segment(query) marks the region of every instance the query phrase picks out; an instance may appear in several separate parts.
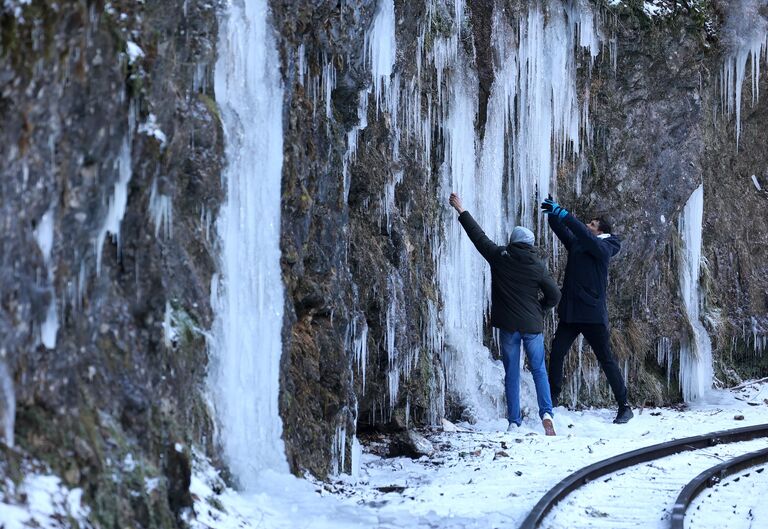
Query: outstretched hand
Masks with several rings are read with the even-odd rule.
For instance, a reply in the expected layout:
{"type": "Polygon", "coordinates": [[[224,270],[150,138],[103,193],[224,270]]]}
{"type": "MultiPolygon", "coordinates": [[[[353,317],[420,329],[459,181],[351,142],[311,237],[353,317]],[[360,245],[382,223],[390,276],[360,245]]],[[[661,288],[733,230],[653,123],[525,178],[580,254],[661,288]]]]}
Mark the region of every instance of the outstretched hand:
{"type": "Polygon", "coordinates": [[[451,193],[449,200],[449,204],[460,214],[464,212],[461,201],[459,197],[456,193],[451,193]]]}
{"type": "Polygon", "coordinates": [[[561,219],[565,217],[568,213],[568,211],[557,203],[550,194],[541,204],[541,209],[544,214],[549,215],[553,215],[561,219]]]}

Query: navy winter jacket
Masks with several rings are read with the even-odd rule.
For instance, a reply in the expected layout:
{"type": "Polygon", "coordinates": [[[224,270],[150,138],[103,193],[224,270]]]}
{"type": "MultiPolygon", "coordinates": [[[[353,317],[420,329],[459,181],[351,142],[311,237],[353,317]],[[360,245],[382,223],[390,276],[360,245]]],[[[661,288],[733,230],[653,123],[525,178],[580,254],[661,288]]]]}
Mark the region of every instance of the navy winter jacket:
{"type": "Polygon", "coordinates": [[[560,298],[560,293],[554,280],[532,246],[522,243],[513,243],[506,246],[498,246],[488,238],[469,212],[465,211],[458,216],[460,222],[477,249],[490,265],[492,281],[491,326],[510,332],[516,332],[537,334],[543,332],[544,310],[554,307],[560,298]],[[538,298],[541,291],[543,298],[538,298]]]}
{"type": "Polygon", "coordinates": [[[549,225],[568,251],[568,256],[562,290],[562,297],[558,307],[558,314],[560,321],[567,323],[608,324],[606,304],[606,295],[609,259],[620,251],[620,240],[612,235],[606,238],[598,238],[578,219],[570,213],[562,220],[553,215],[549,215],[549,225]]]}

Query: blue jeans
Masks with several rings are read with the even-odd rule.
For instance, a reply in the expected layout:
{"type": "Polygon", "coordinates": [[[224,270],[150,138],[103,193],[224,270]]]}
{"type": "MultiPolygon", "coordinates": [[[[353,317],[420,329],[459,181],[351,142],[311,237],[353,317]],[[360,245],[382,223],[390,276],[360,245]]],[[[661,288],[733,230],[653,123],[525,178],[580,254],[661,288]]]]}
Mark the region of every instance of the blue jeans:
{"type": "Polygon", "coordinates": [[[508,420],[520,426],[522,420],[520,406],[520,351],[521,341],[523,342],[535,385],[540,419],[546,413],[553,415],[550,387],[545,366],[545,356],[543,334],[535,334],[515,332],[511,333],[500,329],[500,335],[502,359],[505,370],[505,388],[508,412],[508,420]]]}

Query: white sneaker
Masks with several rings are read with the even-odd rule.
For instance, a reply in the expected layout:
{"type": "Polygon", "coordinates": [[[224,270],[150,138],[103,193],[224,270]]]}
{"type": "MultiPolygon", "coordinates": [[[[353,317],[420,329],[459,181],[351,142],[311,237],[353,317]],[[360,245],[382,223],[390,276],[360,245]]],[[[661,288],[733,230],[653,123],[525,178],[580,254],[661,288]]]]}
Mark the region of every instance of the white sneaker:
{"type": "Polygon", "coordinates": [[[519,428],[515,423],[511,422],[510,422],[506,431],[508,432],[512,432],[517,431],[518,427],[519,428]]]}
{"type": "Polygon", "coordinates": [[[545,435],[550,436],[556,436],[553,419],[549,413],[545,413],[542,418],[542,423],[545,433],[545,435]]]}

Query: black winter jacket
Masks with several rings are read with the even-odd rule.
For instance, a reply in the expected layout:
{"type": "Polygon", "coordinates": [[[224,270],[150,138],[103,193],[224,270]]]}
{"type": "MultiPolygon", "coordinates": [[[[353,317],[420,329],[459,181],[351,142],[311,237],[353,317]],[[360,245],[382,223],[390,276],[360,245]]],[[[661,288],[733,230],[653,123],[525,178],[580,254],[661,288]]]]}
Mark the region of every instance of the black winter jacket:
{"type": "Polygon", "coordinates": [[[571,213],[561,220],[549,215],[549,225],[568,251],[568,257],[562,289],[562,298],[558,307],[558,315],[561,322],[571,323],[608,324],[606,304],[606,295],[609,259],[620,251],[620,240],[612,235],[606,238],[598,238],[578,219],[571,213]]]}
{"type": "Polygon", "coordinates": [[[542,333],[544,328],[543,319],[545,310],[555,306],[560,298],[560,293],[556,283],[542,261],[537,256],[534,247],[521,243],[516,243],[505,246],[498,246],[488,238],[469,212],[465,211],[458,218],[474,245],[491,266],[492,288],[491,325],[509,332],[534,333],[542,333]],[[543,299],[538,298],[540,290],[543,294],[543,299]]]}

